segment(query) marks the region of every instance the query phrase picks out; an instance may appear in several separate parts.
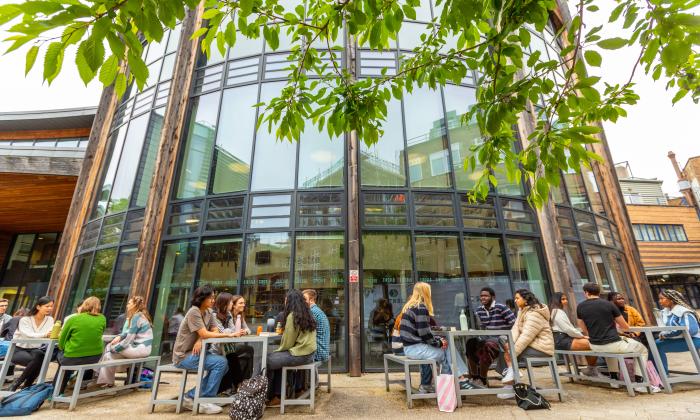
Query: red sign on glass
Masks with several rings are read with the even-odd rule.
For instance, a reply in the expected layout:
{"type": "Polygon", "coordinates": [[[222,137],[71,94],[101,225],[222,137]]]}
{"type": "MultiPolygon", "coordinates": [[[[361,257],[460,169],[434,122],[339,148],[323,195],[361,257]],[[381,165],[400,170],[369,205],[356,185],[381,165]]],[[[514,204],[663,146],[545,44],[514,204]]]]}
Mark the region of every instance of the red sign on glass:
{"type": "Polygon", "coordinates": [[[357,283],[359,280],[359,270],[349,270],[349,282],[352,283],[357,283]]]}

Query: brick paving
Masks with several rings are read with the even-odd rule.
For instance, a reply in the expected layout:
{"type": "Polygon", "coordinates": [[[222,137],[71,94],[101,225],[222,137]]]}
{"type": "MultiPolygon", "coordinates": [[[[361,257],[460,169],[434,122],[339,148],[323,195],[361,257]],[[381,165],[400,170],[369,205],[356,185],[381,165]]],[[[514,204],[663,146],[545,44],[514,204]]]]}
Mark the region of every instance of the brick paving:
{"type": "MultiPolygon", "coordinates": [[[[281,418],[396,419],[406,420],[410,416],[417,416],[421,419],[479,417],[499,420],[532,418],[541,419],[652,419],[671,418],[675,420],[700,419],[700,383],[688,383],[675,385],[673,394],[645,394],[629,397],[624,389],[612,389],[605,386],[574,384],[564,381],[566,394],[564,402],[559,403],[555,396],[551,396],[552,410],[524,411],[516,406],[514,400],[500,400],[493,396],[470,397],[453,413],[439,413],[435,401],[425,400],[414,401],[414,408],[410,410],[406,407],[405,394],[401,386],[392,384],[390,393],[385,391],[383,374],[364,374],[361,378],[351,378],[344,374],[333,375],[333,389],[330,395],[323,391],[317,392],[316,414],[311,415],[308,407],[291,407],[283,417],[277,408],[267,408],[264,418],[281,418]]],[[[163,420],[192,418],[189,411],[176,415],[172,406],[156,406],[156,414],[148,415],[149,392],[132,392],[114,397],[94,398],[80,402],[74,412],[68,412],[65,405],[59,404],[53,411],[46,406],[32,416],[43,419],[91,419],[108,418],[151,419],[163,420]]],[[[690,362],[690,357],[672,355],[671,368],[681,369],[690,362]]],[[[551,383],[543,369],[536,369],[538,381],[546,385],[551,383]]],[[[174,395],[174,385],[161,385],[162,395],[174,395]]],[[[226,408],[222,415],[201,416],[198,418],[227,419],[226,408]]],[[[414,383],[418,384],[418,374],[414,375],[414,383]]],[[[401,378],[401,374],[391,374],[395,378],[401,378]]]]}

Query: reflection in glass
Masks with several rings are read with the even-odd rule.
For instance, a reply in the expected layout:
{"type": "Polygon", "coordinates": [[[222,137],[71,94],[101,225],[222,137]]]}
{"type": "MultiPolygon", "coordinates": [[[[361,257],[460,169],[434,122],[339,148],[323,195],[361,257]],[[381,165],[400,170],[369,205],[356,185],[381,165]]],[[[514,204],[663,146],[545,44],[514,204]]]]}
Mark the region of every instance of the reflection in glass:
{"type": "Polygon", "coordinates": [[[449,187],[451,166],[449,162],[448,147],[442,109],[442,99],[439,91],[434,91],[425,86],[416,89],[404,98],[405,125],[408,149],[408,160],[411,183],[412,187],[449,187]]]}
{"type": "Polygon", "coordinates": [[[132,195],[132,205],[143,208],[146,204],[155,169],[155,163],[158,150],[160,143],[160,138],[163,124],[165,108],[160,108],[153,111],[151,115],[146,133],[146,138],[144,148],[138,170],[132,195]]]}
{"type": "Polygon", "coordinates": [[[601,196],[598,184],[596,178],[592,169],[587,167],[584,164],[581,169],[581,174],[584,180],[588,194],[588,196],[592,209],[595,213],[602,214],[606,214],[602,203],[601,196]]]}
{"type": "Polygon", "coordinates": [[[471,150],[472,146],[479,145],[482,141],[478,125],[474,120],[465,124],[463,117],[476,102],[476,94],[474,88],[451,85],[444,86],[446,116],[451,146],[452,163],[457,189],[468,190],[474,187],[476,181],[484,167],[478,164],[474,171],[465,171],[464,166],[465,160],[474,154],[471,150]]]}
{"type": "Polygon", "coordinates": [[[255,55],[262,53],[262,48],[264,40],[262,38],[252,39],[243,36],[240,32],[236,32],[236,41],[234,46],[229,52],[229,59],[233,59],[255,55]]]}
{"type": "Polygon", "coordinates": [[[345,281],[344,236],[342,232],[315,232],[311,233],[298,233],[296,237],[296,243],[294,287],[300,290],[313,289],[318,293],[317,304],[324,312],[328,318],[330,326],[331,346],[331,353],[334,361],[337,360],[344,369],[345,359],[345,281]]]}
{"type": "Polygon", "coordinates": [[[602,255],[600,251],[593,249],[586,249],[586,257],[591,268],[592,269],[593,279],[601,288],[601,296],[611,291],[614,291],[614,285],[611,284],[606,266],[602,255]]]}
{"type": "Polygon", "coordinates": [[[622,264],[621,254],[614,252],[607,253],[609,268],[610,266],[610,279],[614,290],[625,294],[628,300],[633,302],[634,298],[633,294],[628,292],[624,286],[626,283],[625,271],[622,264]]]}
{"type": "Polygon", "coordinates": [[[428,283],[432,285],[432,299],[434,307],[435,317],[439,325],[459,327],[459,314],[466,306],[466,289],[460,260],[459,241],[457,235],[429,234],[417,234],[415,238],[417,280],[428,283]]]}
{"type": "Polygon", "coordinates": [[[107,320],[107,332],[110,334],[121,334],[122,328],[125,321],[125,315],[136,255],[137,247],[121,248],[118,256],[107,299],[104,303],[104,313],[107,320]]]}
{"type": "MultiPolygon", "coordinates": [[[[14,245],[6,274],[9,278],[3,278],[2,285],[6,287],[12,284],[19,286],[17,294],[17,302],[15,308],[24,307],[30,307],[35,300],[47,294],[49,281],[59,244],[59,233],[42,233],[35,235],[21,235],[26,239],[14,245]]],[[[12,308],[8,306],[8,314],[12,308]]]]}
{"type": "Polygon", "coordinates": [[[361,175],[362,185],[371,186],[404,186],[406,181],[403,155],[404,149],[401,107],[400,101],[393,99],[387,105],[387,118],[383,125],[384,134],[377,143],[369,147],[362,141],[361,146],[361,175]]]}
{"type": "Polygon", "coordinates": [[[210,285],[215,288],[218,292],[228,292],[232,294],[237,294],[237,290],[240,267],[242,246],[242,239],[239,235],[234,237],[207,239],[202,242],[200,253],[200,270],[197,280],[197,285],[210,285]]]}
{"type": "Polygon", "coordinates": [[[591,209],[582,179],[581,174],[577,172],[573,172],[564,174],[564,181],[566,185],[571,205],[576,208],[590,211],[591,209]]]}
{"type": "Polygon", "coordinates": [[[330,139],[325,130],[320,133],[317,127],[308,121],[305,129],[300,138],[298,188],[309,188],[342,186],[344,175],[344,142],[342,138],[330,139]]]}
{"type": "Polygon", "coordinates": [[[180,199],[196,197],[205,195],[215,139],[216,125],[218,112],[220,92],[216,92],[191,99],[192,106],[187,129],[187,136],[180,171],[179,180],[176,198],[180,199]]]}
{"type": "Polygon", "coordinates": [[[548,298],[543,270],[541,264],[539,242],[534,239],[524,239],[509,237],[507,240],[507,247],[509,259],[513,286],[514,290],[525,288],[534,293],[542,303],[546,302],[548,298]]]}
{"type": "Polygon", "coordinates": [[[383,358],[382,354],[390,349],[388,335],[375,332],[371,323],[373,310],[381,307],[387,314],[391,313],[391,318],[398,314],[411,292],[412,278],[412,264],[411,237],[409,233],[401,232],[364,232],[362,236],[362,248],[363,306],[364,310],[363,325],[367,326],[365,333],[365,367],[378,367],[383,366],[383,358]]]}
{"type": "Polygon", "coordinates": [[[76,300],[79,302],[88,297],[93,296],[97,296],[103,303],[106,296],[117,252],[117,248],[111,248],[100,250],[95,252],[95,254],[85,290],[77,290],[76,300]]]}
{"type": "Polygon", "coordinates": [[[403,22],[399,31],[399,47],[403,50],[413,50],[423,43],[420,37],[422,33],[427,32],[426,25],[417,23],[407,22],[403,22]]]}
{"type": "Polygon", "coordinates": [[[198,240],[184,241],[164,244],[162,251],[160,265],[160,274],[156,286],[154,303],[155,307],[150,311],[154,313],[153,322],[153,353],[162,355],[162,361],[166,362],[171,355],[177,333],[177,329],[184,313],[190,308],[190,293],[192,286],[192,282],[195,271],[195,264],[198,248],[198,240]]]}
{"type": "Polygon", "coordinates": [[[565,243],[564,246],[566,260],[568,271],[572,286],[577,302],[582,302],[585,298],[583,291],[583,285],[589,281],[586,266],[579,245],[575,243],[565,243]]]}
{"type": "Polygon", "coordinates": [[[224,92],[214,155],[214,161],[215,169],[212,190],[214,194],[236,191],[247,190],[249,183],[252,147],[255,128],[255,120],[256,110],[253,106],[257,101],[257,84],[225,90],[224,92]]]}
{"type": "MultiPolygon", "coordinates": [[[[268,123],[263,123],[258,130],[255,145],[254,163],[251,190],[255,191],[283,189],[292,189],[294,185],[296,164],[296,142],[290,142],[285,140],[277,141],[275,137],[276,128],[273,124],[272,133],[268,132],[268,123]]],[[[278,94],[285,84],[284,82],[264,83],[261,88],[260,102],[268,102],[278,94]]]]}
{"type": "Polygon", "coordinates": [[[246,235],[246,256],[245,271],[241,291],[241,295],[245,297],[247,303],[246,310],[246,318],[248,325],[253,327],[265,323],[268,318],[274,318],[283,310],[284,298],[289,285],[291,254],[291,241],[289,233],[261,233],[246,235]]]}
{"type": "Polygon", "coordinates": [[[77,306],[82,302],[84,293],[90,273],[90,269],[92,262],[93,253],[80,255],[77,259],[77,263],[74,263],[75,270],[73,276],[72,286],[70,292],[66,309],[67,314],[75,312],[77,310],[77,306]]]}
{"type": "Polygon", "coordinates": [[[103,180],[102,187],[97,198],[97,202],[92,213],[91,218],[102,217],[105,213],[105,212],[109,198],[122,149],[128,125],[127,123],[119,128],[118,132],[113,134],[110,139],[110,142],[113,146],[110,154],[109,161],[103,180]]]}
{"type": "Polygon", "coordinates": [[[107,210],[107,214],[123,211],[127,209],[131,192],[136,174],[148,124],[149,114],[144,114],[130,122],[118,168],[114,182],[110,199],[107,210]]]}
{"type": "Polygon", "coordinates": [[[503,257],[503,248],[501,238],[482,235],[470,234],[464,236],[464,251],[469,291],[469,309],[472,314],[480,306],[479,295],[481,288],[490,287],[494,289],[498,303],[512,298],[511,288],[503,257]]]}

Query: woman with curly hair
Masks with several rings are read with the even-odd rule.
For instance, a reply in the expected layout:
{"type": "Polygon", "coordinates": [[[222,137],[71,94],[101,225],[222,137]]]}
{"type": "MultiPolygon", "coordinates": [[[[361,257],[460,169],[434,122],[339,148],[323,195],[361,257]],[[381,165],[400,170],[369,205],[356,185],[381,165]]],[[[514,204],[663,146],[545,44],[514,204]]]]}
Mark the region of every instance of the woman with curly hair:
{"type": "MultiPolygon", "coordinates": [[[[663,322],[665,326],[687,326],[694,346],[696,349],[700,348],[700,328],[697,315],[694,309],[680,292],[672,289],[668,289],[662,291],[659,295],[659,303],[663,307],[662,314],[663,322]]],[[[667,354],[669,352],[685,352],[689,351],[686,341],[683,338],[681,331],[670,331],[660,333],[659,337],[656,341],[656,345],[665,371],[668,376],[669,373],[667,354]]]]}
{"type": "Polygon", "coordinates": [[[281,382],[281,369],[286,366],[297,366],[312,363],[316,347],[316,322],[308,306],[305,301],[301,291],[293,289],[286,294],[283,316],[285,320],[283,333],[279,347],[267,356],[267,375],[271,385],[268,389],[269,406],[278,406],[283,386],[281,382]]]}

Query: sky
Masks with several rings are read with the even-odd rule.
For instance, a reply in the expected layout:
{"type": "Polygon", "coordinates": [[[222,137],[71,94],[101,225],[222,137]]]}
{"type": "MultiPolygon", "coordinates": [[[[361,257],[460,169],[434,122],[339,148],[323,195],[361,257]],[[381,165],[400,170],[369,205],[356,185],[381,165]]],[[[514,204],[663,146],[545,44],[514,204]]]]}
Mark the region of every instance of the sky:
{"type": "MultiPolygon", "coordinates": [[[[635,106],[628,108],[628,117],[620,120],[616,123],[604,123],[605,130],[615,162],[628,161],[635,177],[663,179],[663,190],[670,195],[678,195],[677,178],[667,155],[668,151],[674,151],[682,168],[689,157],[700,155],[700,107],[687,98],[673,107],[671,103],[672,94],[664,90],[665,81],[655,82],[638,69],[635,76],[636,90],[642,99],[635,106]]],[[[95,80],[86,87],[80,79],[74,64],[75,49],[69,50],[66,55],[62,72],[50,86],[41,79],[42,60],[41,54],[29,76],[24,77],[24,56],[26,48],[0,57],[0,112],[38,110],[93,106],[98,104],[101,85],[95,80]]],[[[625,83],[628,78],[639,51],[632,48],[612,51],[598,50],[603,56],[603,64],[600,70],[591,69],[591,73],[600,76],[609,83],[625,83]]],[[[607,24],[608,16],[615,2],[600,1],[601,12],[588,15],[590,20],[584,19],[591,27],[604,24],[603,37],[625,36],[615,25],[607,24]]],[[[6,38],[7,33],[0,30],[0,38],[6,38]]],[[[7,47],[3,44],[0,51],[4,51],[7,47]]],[[[0,5],[10,1],[0,0],[0,5]]]]}

